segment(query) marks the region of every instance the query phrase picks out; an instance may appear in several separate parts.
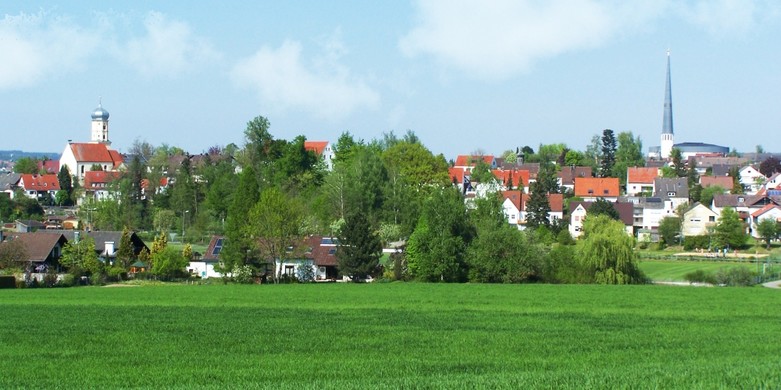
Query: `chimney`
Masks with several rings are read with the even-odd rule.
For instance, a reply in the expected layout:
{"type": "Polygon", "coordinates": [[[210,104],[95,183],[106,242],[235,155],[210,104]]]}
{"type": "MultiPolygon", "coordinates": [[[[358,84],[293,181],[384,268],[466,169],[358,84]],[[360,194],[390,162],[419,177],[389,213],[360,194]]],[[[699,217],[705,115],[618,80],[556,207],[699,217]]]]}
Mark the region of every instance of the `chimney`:
{"type": "Polygon", "coordinates": [[[106,241],[105,244],[105,254],[108,256],[113,256],[115,252],[114,247],[114,242],[112,241],[106,241]]]}

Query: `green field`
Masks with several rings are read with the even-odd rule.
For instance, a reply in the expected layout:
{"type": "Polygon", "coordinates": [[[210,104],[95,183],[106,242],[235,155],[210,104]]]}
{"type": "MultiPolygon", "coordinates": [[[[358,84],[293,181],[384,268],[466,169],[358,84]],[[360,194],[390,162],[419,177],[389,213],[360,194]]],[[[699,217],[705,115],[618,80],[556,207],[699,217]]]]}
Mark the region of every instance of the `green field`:
{"type": "MultiPolygon", "coordinates": [[[[688,273],[698,270],[714,273],[721,269],[736,267],[746,267],[753,272],[757,272],[758,268],[757,264],[748,264],[745,262],[729,262],[723,261],[719,262],[709,261],[685,261],[687,260],[670,261],[643,260],[639,262],[640,269],[650,278],[655,281],[685,281],[684,276],[688,273]]],[[[759,269],[761,271],[762,263],[759,269]]]]}
{"type": "Polygon", "coordinates": [[[212,388],[280,387],[287,388],[490,388],[781,388],[779,335],[781,331],[781,291],[763,288],[702,288],[649,286],[507,285],[394,283],[390,284],[265,285],[161,286],[140,287],[0,290],[0,388],[115,388],[119,387],[212,388]]]}

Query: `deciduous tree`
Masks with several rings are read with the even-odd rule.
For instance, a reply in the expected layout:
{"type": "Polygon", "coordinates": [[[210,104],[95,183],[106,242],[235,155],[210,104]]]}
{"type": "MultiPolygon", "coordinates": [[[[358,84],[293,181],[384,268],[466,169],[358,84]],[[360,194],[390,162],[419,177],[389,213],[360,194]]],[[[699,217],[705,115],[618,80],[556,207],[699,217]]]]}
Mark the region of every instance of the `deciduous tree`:
{"type": "Polygon", "coordinates": [[[634,238],[625,233],[623,224],[604,215],[595,216],[591,215],[584,222],[583,237],[578,241],[577,248],[578,257],[583,265],[587,277],[591,282],[601,284],[624,284],[643,283],[645,278],[636,263],[636,255],[634,249],[634,238]]]}
{"type": "Polygon", "coordinates": [[[746,229],[737,212],[733,208],[727,207],[722,210],[714,232],[714,243],[717,248],[731,248],[735,249],[744,247],[748,239],[748,235],[746,229]]]}
{"type": "Polygon", "coordinates": [[[275,282],[279,282],[282,276],[282,269],[281,265],[291,253],[286,249],[290,246],[296,244],[296,240],[299,238],[303,215],[302,211],[296,200],[287,196],[275,187],[264,189],[258,201],[249,212],[249,219],[242,228],[244,237],[255,237],[252,243],[257,250],[261,261],[268,260],[275,264],[280,264],[276,267],[275,282]]]}
{"type": "Polygon", "coordinates": [[[771,241],[778,239],[781,232],[778,222],[770,218],[764,218],[766,219],[761,219],[759,223],[757,223],[757,232],[761,238],[765,241],[767,249],[770,249],[771,241]]]}

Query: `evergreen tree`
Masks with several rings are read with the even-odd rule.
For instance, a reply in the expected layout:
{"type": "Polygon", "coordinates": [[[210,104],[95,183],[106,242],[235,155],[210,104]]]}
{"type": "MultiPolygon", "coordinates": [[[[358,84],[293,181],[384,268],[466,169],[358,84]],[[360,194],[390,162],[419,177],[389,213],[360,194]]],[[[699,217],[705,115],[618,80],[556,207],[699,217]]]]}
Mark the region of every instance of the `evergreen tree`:
{"type": "Polygon", "coordinates": [[[60,190],[65,193],[65,201],[59,204],[61,205],[66,206],[72,205],[73,187],[72,177],[67,166],[68,165],[62,165],[60,170],[58,174],[58,181],[60,186],[60,190]]]}
{"type": "Polygon", "coordinates": [[[122,232],[117,253],[116,254],[116,264],[125,270],[131,265],[135,256],[134,255],[131,239],[131,233],[129,229],[125,227],[122,232]]]}
{"type": "Polygon", "coordinates": [[[260,192],[256,175],[252,166],[246,166],[238,177],[239,182],[228,209],[225,225],[225,243],[220,255],[221,262],[218,267],[222,273],[230,273],[235,267],[246,264],[251,251],[254,247],[252,235],[247,235],[242,227],[247,223],[247,217],[251,209],[258,201],[260,192]]]}
{"type": "Polygon", "coordinates": [[[620,220],[620,216],[618,212],[615,208],[613,204],[605,199],[600,197],[590,206],[587,212],[589,218],[599,215],[605,215],[610,218],[614,220],[620,220]]]}
{"type": "Polygon", "coordinates": [[[617,142],[613,131],[609,129],[604,129],[601,141],[601,157],[600,177],[611,177],[613,170],[613,166],[615,165],[616,157],[617,142]]]}
{"type": "Polygon", "coordinates": [[[339,245],[337,253],[340,272],[345,275],[351,276],[354,282],[359,282],[376,273],[379,265],[379,259],[382,253],[382,247],[380,238],[362,210],[356,210],[348,214],[344,224],[340,230],[339,237],[339,245]]]}
{"type": "Polygon", "coordinates": [[[535,229],[540,226],[549,226],[550,222],[548,218],[551,209],[547,195],[544,189],[544,185],[540,180],[532,183],[530,190],[531,193],[527,204],[526,205],[526,228],[535,229]]]}
{"type": "Polygon", "coordinates": [[[671,151],[670,156],[675,175],[675,177],[687,177],[687,172],[686,163],[683,159],[681,150],[678,148],[673,148],[671,151]]]}

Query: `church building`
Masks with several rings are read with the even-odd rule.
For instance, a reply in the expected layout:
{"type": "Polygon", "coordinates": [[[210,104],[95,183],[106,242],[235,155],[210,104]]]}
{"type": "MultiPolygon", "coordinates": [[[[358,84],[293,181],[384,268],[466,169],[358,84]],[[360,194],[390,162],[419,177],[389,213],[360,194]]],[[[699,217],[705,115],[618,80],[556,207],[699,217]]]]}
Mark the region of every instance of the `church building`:
{"type": "Polygon", "coordinates": [[[687,142],[675,144],[674,139],[673,116],[671,84],[670,50],[667,50],[667,62],[665,90],[662,131],[660,141],[660,146],[650,147],[649,149],[648,158],[654,160],[668,160],[674,147],[681,151],[683,159],[693,156],[701,155],[716,156],[723,156],[729,153],[729,148],[721,146],[699,142],[687,142]]]}
{"type": "Polygon", "coordinates": [[[111,143],[109,137],[109,112],[102,108],[101,102],[98,106],[92,113],[91,132],[91,141],[83,143],[68,142],[60,158],[60,166],[67,166],[70,174],[76,177],[83,186],[85,173],[93,170],[110,171],[114,171],[118,169],[123,162],[123,158],[119,152],[110,148],[111,143]]]}

